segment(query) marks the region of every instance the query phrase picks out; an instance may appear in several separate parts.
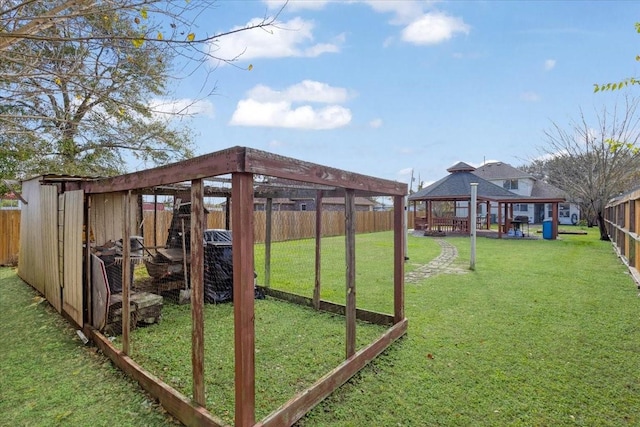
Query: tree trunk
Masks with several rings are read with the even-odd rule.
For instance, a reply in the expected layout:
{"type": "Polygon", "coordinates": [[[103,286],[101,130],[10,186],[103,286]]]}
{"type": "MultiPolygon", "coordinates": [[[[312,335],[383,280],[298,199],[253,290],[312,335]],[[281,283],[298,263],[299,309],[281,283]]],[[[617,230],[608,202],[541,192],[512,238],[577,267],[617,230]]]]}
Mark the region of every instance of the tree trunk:
{"type": "Polygon", "coordinates": [[[610,241],[610,239],[607,231],[605,226],[605,222],[603,217],[602,212],[599,211],[597,214],[599,230],[600,232],[600,240],[605,241],[610,241]]]}

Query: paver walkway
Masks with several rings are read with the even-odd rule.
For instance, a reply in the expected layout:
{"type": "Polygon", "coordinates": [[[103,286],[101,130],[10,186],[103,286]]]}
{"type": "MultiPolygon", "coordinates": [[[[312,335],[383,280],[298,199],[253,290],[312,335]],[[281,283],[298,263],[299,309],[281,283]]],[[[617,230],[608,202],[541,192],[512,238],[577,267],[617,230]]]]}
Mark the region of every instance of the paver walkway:
{"type": "Polygon", "coordinates": [[[446,240],[438,238],[433,239],[441,246],[441,253],[435,258],[427,264],[419,267],[413,271],[405,274],[405,282],[410,283],[416,283],[428,277],[443,273],[446,274],[464,274],[468,272],[467,270],[453,264],[458,255],[457,248],[446,240]]]}

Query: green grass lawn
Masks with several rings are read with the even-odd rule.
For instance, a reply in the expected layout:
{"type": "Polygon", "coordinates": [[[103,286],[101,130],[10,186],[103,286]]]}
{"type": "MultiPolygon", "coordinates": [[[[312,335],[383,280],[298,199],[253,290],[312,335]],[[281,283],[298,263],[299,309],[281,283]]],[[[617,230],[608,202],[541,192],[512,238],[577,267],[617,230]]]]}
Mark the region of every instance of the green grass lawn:
{"type": "MultiPolygon", "coordinates": [[[[476,271],[460,275],[442,274],[406,285],[406,313],[410,323],[408,334],[300,421],[299,426],[409,426],[432,425],[487,426],[640,425],[640,303],[635,286],[608,243],[598,241],[597,229],[585,236],[561,235],[559,241],[477,239],[476,271]]],[[[66,324],[44,303],[33,303],[35,293],[16,279],[11,269],[1,269],[0,274],[0,425],[86,425],[84,419],[95,425],[165,425],[170,422],[149,399],[90,348],[82,347],[66,324]]],[[[269,300],[256,302],[257,411],[259,419],[338,362],[344,351],[344,319],[269,300]]],[[[136,330],[132,337],[133,355],[174,386],[189,391],[189,323],[181,317],[185,307],[167,304],[161,324],[136,330]]],[[[231,341],[232,305],[207,306],[205,315],[207,391],[207,405],[212,412],[231,422],[233,405],[232,362],[226,343],[231,341]]],[[[392,233],[358,235],[357,262],[357,306],[391,313],[392,233]]],[[[273,250],[272,287],[311,296],[313,285],[313,240],[275,244],[273,250]]],[[[344,268],[331,269],[330,264],[344,266],[344,238],[323,239],[323,298],[342,303],[344,299],[344,268]]],[[[407,272],[431,261],[441,250],[433,239],[410,236],[407,272]]],[[[469,266],[469,238],[447,238],[459,251],[458,267],[469,266]]],[[[380,332],[378,328],[362,325],[357,329],[360,346],[380,332]]],[[[256,246],[256,269],[261,279],[263,248],[256,246]]]]}

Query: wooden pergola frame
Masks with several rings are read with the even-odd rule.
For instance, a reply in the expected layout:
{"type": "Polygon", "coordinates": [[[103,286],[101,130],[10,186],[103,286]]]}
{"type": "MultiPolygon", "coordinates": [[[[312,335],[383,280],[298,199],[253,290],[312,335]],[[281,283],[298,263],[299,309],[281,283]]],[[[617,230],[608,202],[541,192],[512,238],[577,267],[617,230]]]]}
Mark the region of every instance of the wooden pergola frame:
{"type": "MultiPolygon", "coordinates": [[[[120,193],[127,201],[134,191],[191,181],[191,287],[193,400],[189,399],[145,370],[130,357],[128,331],[129,303],[128,245],[123,245],[123,346],[119,351],[100,333],[86,323],[83,329],[113,362],[154,395],[169,412],[186,425],[221,426],[225,423],[205,409],[204,366],[203,266],[204,252],[202,235],[204,228],[203,201],[203,178],[231,174],[231,221],[233,225],[233,274],[235,373],[235,425],[240,427],[257,426],[290,426],[404,334],[408,325],[404,310],[404,251],[406,232],[404,216],[407,185],[322,166],[243,147],[235,147],[165,166],[106,179],[80,183],[88,200],[88,210],[92,195],[104,193],[120,193]],[[303,182],[319,186],[316,195],[320,204],[323,196],[345,196],[346,238],[346,302],[344,306],[321,300],[320,260],[321,222],[316,223],[316,276],[312,299],[267,289],[269,295],[328,311],[344,314],[346,319],[345,361],[259,422],[255,421],[255,362],[253,218],[254,175],[262,175],[303,182]],[[355,239],[355,196],[382,195],[392,197],[394,210],[394,269],[393,280],[394,310],[393,316],[356,308],[355,239]],[[356,319],[390,326],[383,336],[356,352],[356,319]]],[[[123,231],[123,241],[129,241],[130,229],[126,224],[123,231]]],[[[90,278],[88,273],[84,280],[89,290],[90,278]]],[[[86,230],[92,229],[86,214],[86,230]]],[[[87,244],[90,233],[86,233],[87,244]]]]}

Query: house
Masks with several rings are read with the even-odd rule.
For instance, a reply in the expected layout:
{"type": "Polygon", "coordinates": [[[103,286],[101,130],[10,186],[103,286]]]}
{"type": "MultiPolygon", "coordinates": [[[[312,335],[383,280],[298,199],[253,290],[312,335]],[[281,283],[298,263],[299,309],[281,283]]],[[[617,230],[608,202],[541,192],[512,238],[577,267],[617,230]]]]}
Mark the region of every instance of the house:
{"type": "MultiPolygon", "coordinates": [[[[554,198],[562,198],[566,197],[565,193],[556,187],[537,179],[533,176],[504,162],[490,162],[484,164],[473,171],[475,175],[495,184],[517,195],[539,199],[554,198]]],[[[517,203],[513,205],[514,216],[527,216],[530,223],[540,223],[546,219],[551,218],[551,209],[548,203],[517,203]]],[[[559,223],[565,225],[576,225],[581,215],[578,204],[566,202],[559,204],[559,223]]],[[[491,215],[497,215],[497,205],[491,205],[491,215]]],[[[478,215],[487,213],[482,211],[478,215]]]]}

